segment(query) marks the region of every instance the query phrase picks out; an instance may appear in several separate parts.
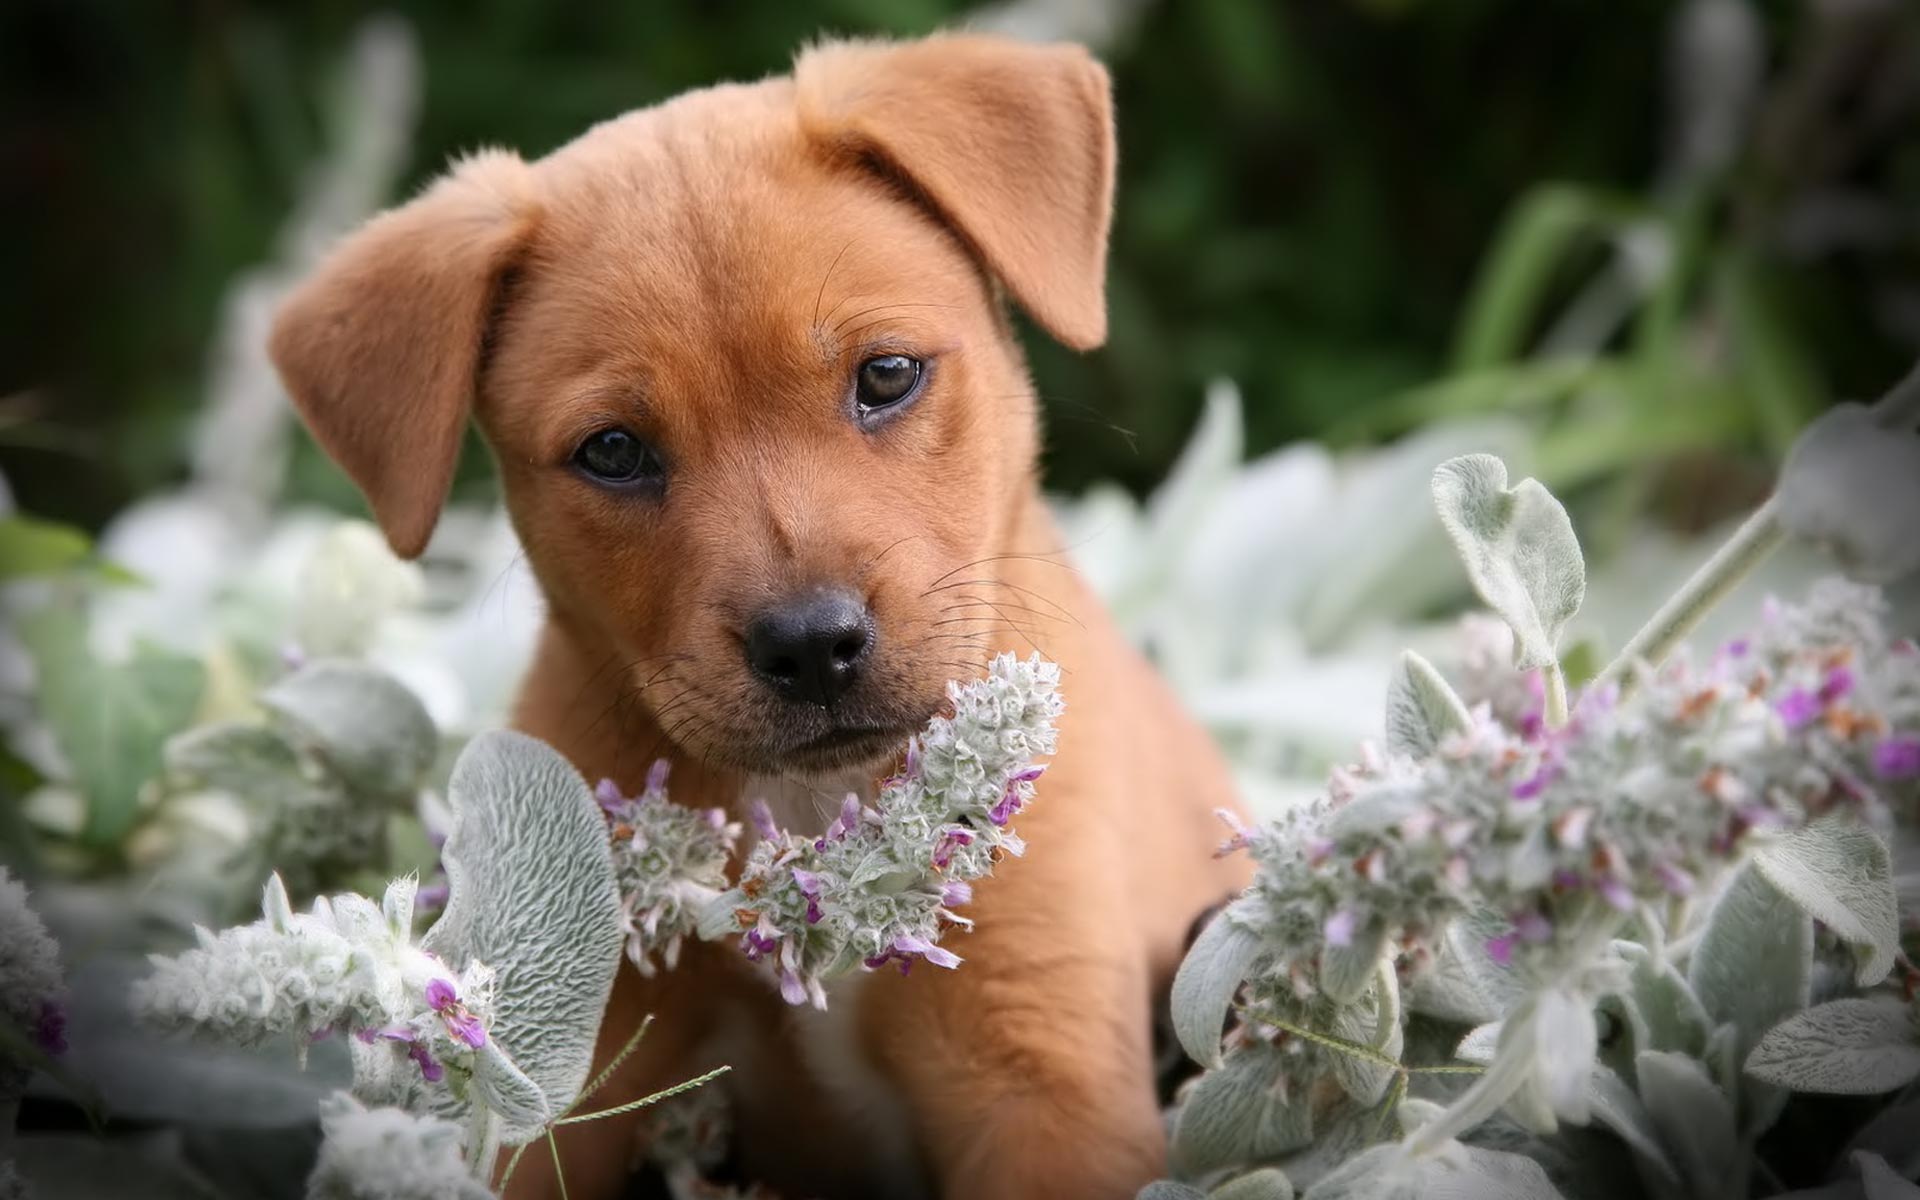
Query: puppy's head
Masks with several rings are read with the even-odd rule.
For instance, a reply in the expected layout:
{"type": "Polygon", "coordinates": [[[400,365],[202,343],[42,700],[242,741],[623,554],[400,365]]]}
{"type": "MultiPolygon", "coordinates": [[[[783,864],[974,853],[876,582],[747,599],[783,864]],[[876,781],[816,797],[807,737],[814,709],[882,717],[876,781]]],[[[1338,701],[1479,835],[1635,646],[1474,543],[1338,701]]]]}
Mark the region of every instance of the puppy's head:
{"type": "Polygon", "coordinates": [[[802,54],[792,76],[699,92],[604,124],[535,164],[498,151],[466,159],[422,195],[350,236],[279,314],[271,351],[297,405],[323,445],[360,485],[398,553],[423,549],[449,485],[466,420],[476,419],[499,464],[508,506],[558,623],[692,755],[748,770],[810,773],[884,758],[941,704],[944,682],[980,661],[993,556],[1004,553],[1033,494],[1036,405],[1001,302],[1002,289],[1066,345],[1088,349],[1104,340],[1103,277],[1114,159],[1107,75],[1083,50],[944,35],[908,44],[829,43],[802,54]]]}

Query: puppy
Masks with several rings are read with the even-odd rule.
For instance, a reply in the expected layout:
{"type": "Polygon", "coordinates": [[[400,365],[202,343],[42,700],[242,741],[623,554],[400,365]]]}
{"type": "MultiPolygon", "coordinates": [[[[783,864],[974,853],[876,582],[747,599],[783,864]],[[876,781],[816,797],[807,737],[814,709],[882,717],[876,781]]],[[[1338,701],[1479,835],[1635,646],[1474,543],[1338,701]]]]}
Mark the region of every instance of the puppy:
{"type": "MultiPolygon", "coordinates": [[[[978,886],[959,970],[863,975],[834,988],[827,1012],[788,1008],[765,975],[732,950],[702,944],[654,980],[623,969],[600,1034],[603,1061],[652,1013],[656,1027],[590,1107],[612,1107],[724,1062],[738,1169],[788,1197],[1125,1197],[1163,1172],[1164,1137],[1153,1088],[1149,1027],[1196,913],[1245,884],[1244,866],[1211,857],[1221,832],[1211,812],[1235,804],[1222,760],[1064,562],[1037,485],[1037,403],[1005,305],[1010,299],[1064,345],[1085,351],[1105,339],[1104,272],[1115,158],[1108,76],[1082,49],[955,35],[905,43],[829,42],[801,53],[790,76],[711,88],[606,122],[537,162],[488,150],[346,239],[278,315],[271,353],[315,436],[362,489],[397,553],[413,557],[427,545],[470,417],[494,452],[511,516],[551,610],[515,723],[632,794],[656,755],[671,759],[674,800],[734,809],[765,796],[790,828],[820,828],[849,786],[866,790],[942,703],[947,680],[977,676],[993,651],[1038,649],[1064,666],[1060,750],[1018,826],[1030,849],[978,886]]],[[[570,1196],[617,1196],[632,1168],[638,1115],[566,1127],[557,1138],[570,1196]]],[[[549,1154],[528,1155],[513,1183],[514,1196],[558,1194],[549,1154]]]]}

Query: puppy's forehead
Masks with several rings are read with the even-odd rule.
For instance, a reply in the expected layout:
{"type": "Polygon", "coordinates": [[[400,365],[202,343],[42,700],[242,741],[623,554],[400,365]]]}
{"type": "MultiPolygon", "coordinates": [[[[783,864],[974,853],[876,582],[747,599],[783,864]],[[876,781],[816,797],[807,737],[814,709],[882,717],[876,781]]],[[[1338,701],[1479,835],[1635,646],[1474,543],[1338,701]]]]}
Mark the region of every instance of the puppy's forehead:
{"type": "MultiPolygon", "coordinates": [[[[728,85],[699,91],[601,125],[540,163],[549,209],[541,256],[551,272],[587,288],[592,300],[672,339],[696,338],[771,323],[791,329],[796,308],[811,321],[844,299],[851,311],[856,293],[985,288],[963,247],[937,221],[858,164],[836,158],[802,136],[789,79],[749,85],[728,85]]],[[[879,293],[864,303],[884,303],[904,296],[879,293]]]]}

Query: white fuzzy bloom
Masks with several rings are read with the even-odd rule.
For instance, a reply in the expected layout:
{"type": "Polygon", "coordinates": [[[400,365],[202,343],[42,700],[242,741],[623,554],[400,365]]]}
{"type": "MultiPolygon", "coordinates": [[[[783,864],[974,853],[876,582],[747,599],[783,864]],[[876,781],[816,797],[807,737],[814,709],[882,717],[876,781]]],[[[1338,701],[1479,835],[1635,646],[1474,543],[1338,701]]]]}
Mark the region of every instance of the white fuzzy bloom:
{"type": "Polygon", "coordinates": [[[322,1108],[323,1143],[307,1185],[307,1200],[490,1200],[491,1192],[470,1174],[463,1160],[463,1133],[459,1126],[444,1120],[387,1107],[368,1108],[345,1092],[329,1097],[322,1108]]]}
{"type": "Polygon", "coordinates": [[[962,960],[937,944],[947,926],[970,923],[951,910],[971,900],[971,882],[990,873],[997,850],[1017,855],[1025,849],[1009,822],[1032,798],[1041,769],[1034,760],[1055,751],[1054,723],[1064,706],[1058,694],[1059,667],[1036,656],[1022,661],[1007,653],[994,659],[984,680],[948,686],[951,715],[937,717],[909,745],[902,773],[883,782],[871,809],[851,795],[824,834],[814,840],[771,828],[770,817],[736,887],[707,910],[718,915],[706,932],[738,930],[750,959],[772,958],[785,999],[825,1007],[824,979],[853,970],[897,963],[904,971],[917,957],[950,969],[962,960]]]}
{"type": "Polygon", "coordinates": [[[197,1032],[240,1045],[254,1045],[291,1035],[301,1056],[311,1038],[349,1032],[370,1046],[387,1045],[395,1056],[412,1057],[429,1083],[438,1081],[443,1063],[470,1073],[473,1051],[485,1043],[484,1027],[491,1005],[492,973],[477,963],[458,975],[411,941],[414,879],[394,880],[381,906],[353,893],[317,899],[309,913],[293,913],[278,875],[266,885],[262,921],[214,934],[198,929],[199,946],[175,957],[154,956],[155,972],[135,986],[131,1004],[137,1017],[156,1028],[197,1032]]]}
{"type": "MultiPolygon", "coordinates": [[[[58,947],[28,902],[27,890],[0,865],[0,1020],[19,1034],[51,1051],[58,1051],[64,990],[58,947]]],[[[10,1063],[0,1055],[0,1100],[15,1095],[31,1070],[27,1065],[10,1063]]]]}
{"type": "Polygon", "coordinates": [[[611,780],[602,780],[594,792],[611,826],[613,863],[622,896],[628,956],[644,976],[654,975],[656,955],[669,970],[675,966],[683,939],[696,933],[699,912],[729,886],[727,870],[741,827],[718,808],[697,810],[668,802],[666,794],[667,761],[655,762],[643,792],[635,798],[623,797],[611,780]]]}
{"type": "Polygon", "coordinates": [[[1252,894],[1269,953],[1259,987],[1310,995],[1332,960],[1397,952],[1418,966],[1451,920],[1467,913],[1492,911],[1510,924],[1487,944],[1494,957],[1547,980],[1579,970],[1599,942],[1581,932],[1622,919],[1639,904],[1703,890],[1742,855],[1750,842],[1838,810],[1877,822],[1920,801],[1920,652],[1882,629],[1878,593],[1831,580],[1816,587],[1805,606],[1774,606],[1763,627],[1697,666],[1683,655],[1648,677],[1629,700],[1584,696],[1565,729],[1503,725],[1482,706],[1466,731],[1451,735],[1425,760],[1377,758],[1336,774],[1324,799],[1247,838],[1259,866],[1252,894]]]}

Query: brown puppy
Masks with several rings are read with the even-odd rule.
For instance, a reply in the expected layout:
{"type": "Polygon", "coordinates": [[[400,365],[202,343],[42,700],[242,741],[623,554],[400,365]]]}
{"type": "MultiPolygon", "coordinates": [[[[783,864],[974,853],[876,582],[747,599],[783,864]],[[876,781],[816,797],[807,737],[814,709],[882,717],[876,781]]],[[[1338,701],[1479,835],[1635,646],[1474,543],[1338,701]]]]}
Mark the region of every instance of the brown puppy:
{"type": "MultiPolygon", "coordinates": [[[[704,945],[654,981],[623,971],[601,1033],[605,1057],[651,1012],[657,1027],[593,1107],[627,1101],[724,1061],[742,1169],[790,1196],[1124,1197],[1162,1172],[1163,1140],[1149,1066],[1150,1015],[1196,913],[1244,883],[1243,866],[1209,857],[1220,834],[1210,810],[1234,804],[1222,762],[1058,554],[1036,481],[1037,406],[1000,290],[1069,347],[1099,345],[1114,155],[1107,74],[1083,50],[943,35],[910,44],[832,43],[802,53],[791,77],[713,88],[607,122],[538,162],[488,151],[346,240],[279,316],[272,354],[313,432],[362,488],[399,553],[426,546],[470,415],[496,455],[509,508],[551,611],[516,723],[633,793],[656,754],[672,758],[675,800],[733,807],[766,795],[794,828],[820,827],[848,786],[866,786],[942,703],[945,680],[976,675],[993,650],[1038,647],[1065,667],[1061,749],[1019,827],[1031,850],[979,886],[960,970],[862,976],[835,988],[827,1013],[790,1009],[739,954],[704,945]]],[[[618,1195],[633,1155],[634,1125],[607,1119],[559,1134],[571,1196],[618,1195]]],[[[515,1195],[553,1193],[544,1153],[522,1166],[515,1195]]]]}

